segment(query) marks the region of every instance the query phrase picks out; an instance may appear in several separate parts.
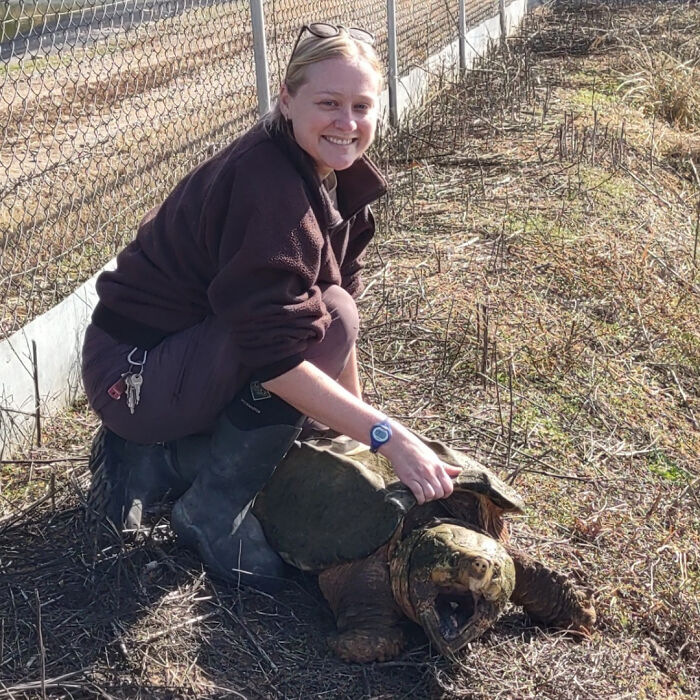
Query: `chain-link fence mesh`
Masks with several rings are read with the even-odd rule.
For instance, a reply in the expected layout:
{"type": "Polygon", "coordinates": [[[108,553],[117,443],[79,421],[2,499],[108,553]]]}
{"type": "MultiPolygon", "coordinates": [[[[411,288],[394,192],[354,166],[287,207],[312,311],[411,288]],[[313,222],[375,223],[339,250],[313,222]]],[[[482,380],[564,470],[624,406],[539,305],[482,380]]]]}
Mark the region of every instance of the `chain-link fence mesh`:
{"type": "MultiPolygon", "coordinates": [[[[6,0],[0,5],[0,339],[63,299],[94,273],[133,237],[138,221],[148,209],[160,202],[186,172],[256,120],[257,102],[249,3],[236,0],[6,0]]],[[[387,62],[387,14],[384,0],[318,0],[268,0],[264,3],[271,87],[275,91],[301,23],[328,21],[367,28],[376,35],[378,53],[387,62]]],[[[457,38],[458,0],[396,0],[399,74],[403,74],[457,38]]],[[[498,0],[467,0],[467,28],[498,12],[498,0]]]]}
{"type": "Polygon", "coordinates": [[[375,34],[375,47],[383,63],[387,63],[387,17],[385,0],[357,0],[353,3],[346,0],[317,0],[313,2],[306,0],[267,0],[263,3],[266,21],[270,83],[274,92],[279,85],[293,45],[301,25],[317,21],[337,23],[364,28],[375,34]]]}
{"type": "MultiPolygon", "coordinates": [[[[465,8],[466,24],[468,28],[476,25],[485,20],[498,14],[499,8],[499,0],[483,0],[479,2],[467,2],[465,8]]],[[[505,0],[505,6],[509,4],[514,0],[505,0]]]]}

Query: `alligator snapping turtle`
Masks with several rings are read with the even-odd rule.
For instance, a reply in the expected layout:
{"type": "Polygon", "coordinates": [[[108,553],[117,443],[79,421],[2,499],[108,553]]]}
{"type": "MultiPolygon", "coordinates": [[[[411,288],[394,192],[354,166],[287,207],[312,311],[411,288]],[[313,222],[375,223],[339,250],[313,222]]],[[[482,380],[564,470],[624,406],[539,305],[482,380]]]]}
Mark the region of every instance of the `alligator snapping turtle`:
{"type": "Polygon", "coordinates": [[[409,489],[399,482],[387,460],[363,447],[350,455],[339,454],[338,441],[323,440],[294,446],[253,505],[269,542],[290,565],[319,573],[319,585],[336,618],[337,633],[328,640],[333,651],[344,660],[354,662],[385,661],[398,655],[407,643],[407,618],[419,624],[440,653],[451,656],[493,624],[509,600],[523,607],[534,621],[586,633],[596,620],[589,599],[568,578],[508,546],[503,512],[522,512],[524,504],[514,490],[479,463],[437,442],[424,440],[446,462],[463,468],[454,482],[454,493],[449,498],[418,506],[409,489]]]}

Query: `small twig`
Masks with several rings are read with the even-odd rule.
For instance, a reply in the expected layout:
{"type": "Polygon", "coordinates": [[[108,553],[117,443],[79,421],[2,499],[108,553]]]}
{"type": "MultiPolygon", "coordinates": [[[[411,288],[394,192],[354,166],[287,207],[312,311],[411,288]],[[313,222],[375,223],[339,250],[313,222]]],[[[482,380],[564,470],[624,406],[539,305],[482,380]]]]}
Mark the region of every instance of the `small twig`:
{"type": "MultiPolygon", "coordinates": [[[[698,193],[696,208],[696,215],[695,230],[693,252],[693,265],[697,267],[697,259],[698,243],[700,236],[700,193],[698,193]]],[[[700,176],[692,158],[689,158],[690,165],[693,171],[698,187],[700,187],[700,176]]]]}
{"type": "MultiPolygon", "coordinates": [[[[6,523],[11,523],[16,520],[18,521],[25,516],[32,512],[36,508],[50,499],[50,494],[45,494],[34,501],[24,509],[18,510],[13,514],[0,518],[0,535],[7,530],[9,526],[5,526],[6,523]]],[[[3,499],[7,504],[12,505],[12,503],[3,498],[3,499]]]]}
{"type": "Polygon", "coordinates": [[[5,406],[0,406],[0,411],[22,415],[35,417],[35,411],[25,411],[5,406]]]}
{"type": "Polygon", "coordinates": [[[75,458],[68,457],[49,459],[14,459],[0,460],[0,465],[7,465],[12,464],[16,465],[29,464],[49,464],[51,465],[63,462],[79,462],[88,461],[89,457],[90,456],[86,455],[82,457],[73,457],[75,458]]]}
{"type": "MultiPolygon", "coordinates": [[[[584,477],[568,474],[559,474],[552,472],[526,467],[519,469],[517,473],[524,472],[538,474],[549,477],[558,479],[579,481],[582,482],[591,482],[596,480],[592,477],[584,477]]],[[[512,478],[509,477],[509,483],[512,483],[512,478]]]]}
{"type": "MultiPolygon", "coordinates": [[[[246,636],[253,645],[262,658],[269,664],[272,670],[277,671],[278,667],[260,645],[241,618],[239,617],[232,611],[219,602],[212,602],[211,604],[218,608],[231,618],[244,632],[246,636]]],[[[218,599],[218,592],[216,592],[217,597],[218,599]]]]}
{"type": "Polygon", "coordinates": [[[696,210],[696,214],[695,233],[694,237],[693,258],[693,262],[694,266],[697,266],[697,260],[698,242],[700,238],[700,194],[698,198],[696,210]]]}
{"type": "Polygon", "coordinates": [[[651,257],[661,265],[678,281],[683,285],[687,287],[696,294],[700,294],[700,288],[690,282],[686,280],[676,271],[665,262],[659,258],[653,253],[649,250],[647,254],[651,257]]]}
{"type": "Polygon", "coordinates": [[[673,208],[673,206],[668,200],[663,197],[656,191],[651,188],[645,183],[633,172],[628,168],[623,166],[623,170],[652,195],[668,207],[673,208]]]}
{"type": "Polygon", "coordinates": [[[513,379],[514,369],[512,357],[509,359],[508,370],[508,381],[509,403],[509,417],[507,439],[506,469],[509,469],[512,455],[513,445],[513,424],[514,408],[513,385],[513,379]]]}
{"type": "Polygon", "coordinates": [[[248,696],[244,695],[236,690],[231,688],[218,685],[212,685],[211,687],[216,690],[220,690],[230,695],[232,695],[243,700],[248,700],[248,696]]]}
{"type": "Polygon", "coordinates": [[[122,637],[122,632],[114,621],[112,621],[111,625],[114,635],[116,645],[125,662],[130,663],[131,659],[127,648],[122,637]]]}
{"type": "Polygon", "coordinates": [[[637,450],[611,450],[601,445],[596,445],[601,452],[611,457],[633,457],[651,453],[655,451],[655,446],[659,439],[658,435],[649,445],[637,450]]]}
{"type": "Polygon", "coordinates": [[[43,689],[45,698],[45,690],[53,688],[62,688],[78,690],[82,687],[80,684],[72,683],[66,683],[65,681],[80,674],[84,673],[84,669],[79,671],[67,673],[51,679],[45,679],[42,681],[33,681],[12,686],[4,686],[4,691],[11,699],[13,691],[19,693],[26,693],[33,690],[43,689]]]}
{"type": "Polygon", "coordinates": [[[670,369],[670,373],[678,389],[682,399],[682,403],[687,409],[692,423],[696,430],[700,429],[700,427],[696,418],[688,401],[687,396],[674,370],[670,369]]]}
{"type": "Polygon", "coordinates": [[[37,629],[37,638],[39,650],[41,681],[41,696],[45,700],[46,696],[46,652],[43,640],[41,610],[41,604],[38,589],[35,589],[36,613],[37,619],[36,623],[37,629]]]}
{"type": "Polygon", "coordinates": [[[169,634],[172,632],[205,620],[213,617],[216,613],[212,612],[194,617],[177,624],[158,631],[149,635],[143,639],[137,640],[136,641],[141,644],[147,644],[153,641],[169,634]]]}

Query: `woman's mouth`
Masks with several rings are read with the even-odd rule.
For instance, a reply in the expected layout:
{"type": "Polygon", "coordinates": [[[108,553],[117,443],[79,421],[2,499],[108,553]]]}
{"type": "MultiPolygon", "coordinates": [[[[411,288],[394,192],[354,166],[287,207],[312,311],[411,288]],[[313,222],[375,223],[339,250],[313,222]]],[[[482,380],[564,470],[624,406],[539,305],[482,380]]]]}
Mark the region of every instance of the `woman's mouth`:
{"type": "Polygon", "coordinates": [[[348,146],[352,144],[356,139],[352,138],[347,138],[337,137],[326,135],[323,138],[335,145],[348,146]]]}

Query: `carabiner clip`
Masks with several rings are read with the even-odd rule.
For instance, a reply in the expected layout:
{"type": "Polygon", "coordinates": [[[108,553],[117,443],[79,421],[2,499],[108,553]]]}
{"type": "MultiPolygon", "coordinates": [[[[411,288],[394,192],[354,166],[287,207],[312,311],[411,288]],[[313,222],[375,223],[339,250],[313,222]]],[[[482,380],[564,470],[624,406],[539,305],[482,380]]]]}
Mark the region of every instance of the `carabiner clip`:
{"type": "Polygon", "coordinates": [[[127,357],[127,362],[131,365],[143,367],[145,365],[148,353],[148,350],[143,350],[143,356],[141,361],[138,361],[132,358],[135,352],[139,351],[139,347],[134,347],[130,352],[127,357]]]}

